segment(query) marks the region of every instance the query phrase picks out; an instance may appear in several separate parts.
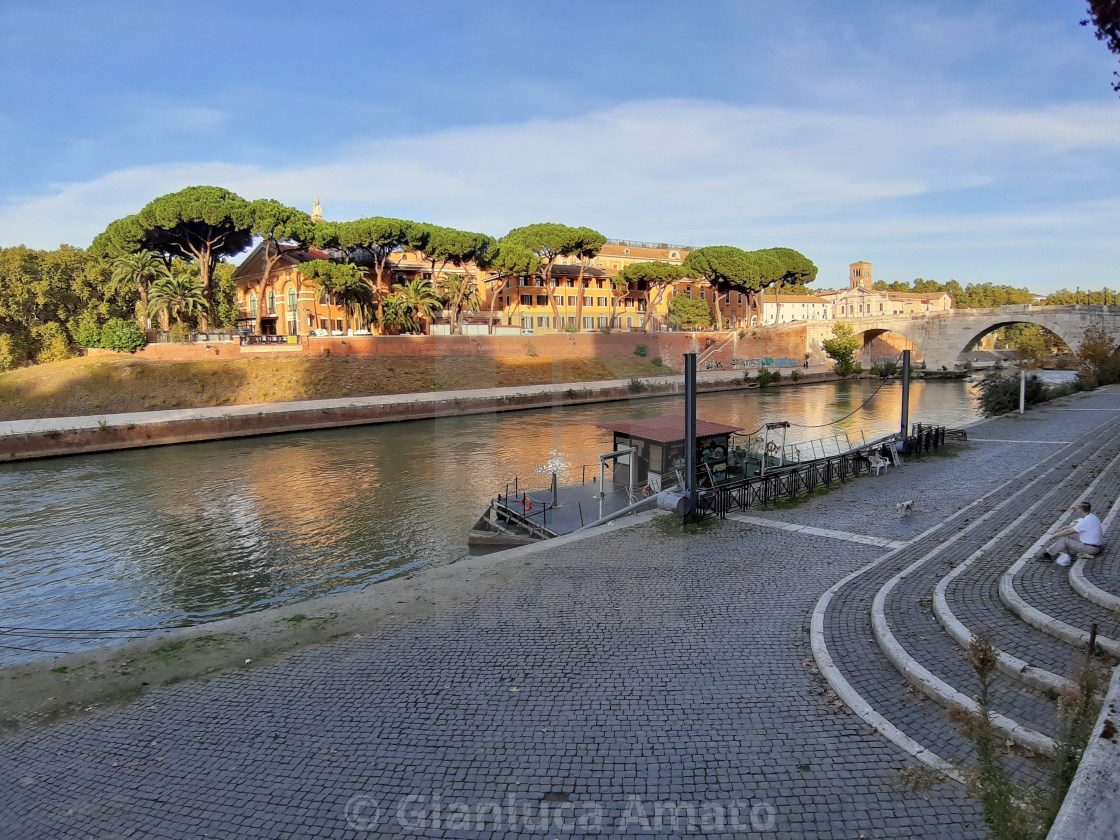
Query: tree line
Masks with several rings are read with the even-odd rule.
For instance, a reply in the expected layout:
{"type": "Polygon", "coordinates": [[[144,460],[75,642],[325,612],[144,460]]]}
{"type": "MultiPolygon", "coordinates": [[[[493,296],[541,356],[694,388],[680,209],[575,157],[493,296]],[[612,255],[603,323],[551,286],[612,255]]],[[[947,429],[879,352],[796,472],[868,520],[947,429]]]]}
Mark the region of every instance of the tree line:
{"type": "MultiPolygon", "coordinates": [[[[219,186],[194,186],[154,199],[136,213],[114,221],[96,237],[88,250],[64,246],[56,251],[36,251],[22,247],[0,249],[0,366],[65,358],[77,346],[96,346],[109,322],[133,319],[141,329],[153,318],[169,331],[232,326],[239,316],[229,260],[257,241],[263,244],[256,296],[262,303],[272,270],[285,255],[315,247],[328,257],[301,263],[300,280],[342,305],[348,320],[356,318],[379,332],[416,332],[439,311],[450,311],[453,331],[462,312],[479,308],[482,291],[489,291],[492,318],[500,290],[520,277],[552,290],[554,269],[562,258],[578,261],[576,318],[563,322],[553,293],[547,296],[558,325],[580,331],[589,264],[606,243],[606,236],[592,229],[548,222],[519,227],[500,237],[385,216],[345,221],[313,220],[309,214],[271,199],[247,200],[219,186]],[[418,253],[430,267],[432,280],[416,279],[390,286],[386,281],[395,256],[407,251],[418,253]],[[481,275],[472,280],[465,267],[477,267],[481,275]]],[[[723,323],[719,299],[735,291],[745,293],[756,308],[761,290],[793,283],[801,288],[816,277],[817,267],[799,252],[783,247],[750,252],[731,246],[710,246],[693,250],[680,266],[656,262],[630,264],[613,279],[613,306],[635,289],[649,293],[650,302],[642,328],[648,329],[651,312],[672,284],[685,279],[712,287],[717,323],[723,323]]]]}

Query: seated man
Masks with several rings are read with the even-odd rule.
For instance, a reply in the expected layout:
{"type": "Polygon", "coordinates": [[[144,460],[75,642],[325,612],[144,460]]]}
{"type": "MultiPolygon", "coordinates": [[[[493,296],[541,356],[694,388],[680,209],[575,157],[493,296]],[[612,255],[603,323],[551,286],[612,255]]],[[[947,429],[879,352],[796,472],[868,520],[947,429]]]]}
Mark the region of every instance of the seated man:
{"type": "Polygon", "coordinates": [[[1039,555],[1038,559],[1047,560],[1051,557],[1057,557],[1056,562],[1062,566],[1069,566],[1071,562],[1070,554],[1083,554],[1095,557],[1101,551],[1102,541],[1102,526],[1098,517],[1092,513],[1090,503],[1084,501],[1079,504],[1079,510],[1082,515],[1074,524],[1060,530],[1054,535],[1058,539],[1039,555]]]}

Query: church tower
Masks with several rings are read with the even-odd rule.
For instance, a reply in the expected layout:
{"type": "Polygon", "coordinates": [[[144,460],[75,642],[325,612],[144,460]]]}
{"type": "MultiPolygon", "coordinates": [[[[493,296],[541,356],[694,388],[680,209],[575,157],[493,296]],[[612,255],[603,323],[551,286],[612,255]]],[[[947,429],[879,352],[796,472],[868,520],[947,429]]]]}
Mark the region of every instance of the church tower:
{"type": "Polygon", "coordinates": [[[866,290],[871,290],[872,286],[872,263],[864,261],[858,261],[850,264],[850,289],[862,288],[866,290]]]}

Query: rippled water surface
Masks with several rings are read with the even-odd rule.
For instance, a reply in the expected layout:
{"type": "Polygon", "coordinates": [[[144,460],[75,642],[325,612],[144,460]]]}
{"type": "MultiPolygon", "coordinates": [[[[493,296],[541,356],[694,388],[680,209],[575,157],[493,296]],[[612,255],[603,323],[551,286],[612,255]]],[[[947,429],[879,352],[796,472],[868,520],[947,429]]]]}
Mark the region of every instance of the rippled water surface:
{"type": "MultiPolygon", "coordinates": [[[[683,399],[676,397],[290,434],[55,459],[0,467],[0,626],[56,629],[154,627],[231,616],[380,579],[415,564],[464,555],[467,531],[494,491],[515,478],[536,487],[547,483],[533,472],[557,449],[571,466],[596,464],[596,456],[610,448],[610,437],[595,424],[662,414],[683,414],[683,399]]],[[[861,381],[700,395],[698,416],[754,430],[766,421],[789,420],[802,425],[791,429],[790,441],[811,439],[841,431],[890,432],[899,426],[901,385],[891,382],[853,416],[829,426],[858,408],[880,385],[861,381]]],[[[912,386],[910,420],[961,426],[976,419],[974,398],[962,382],[917,382],[912,386]]],[[[0,635],[0,662],[29,657],[36,651],[70,650],[91,642],[7,634],[0,635]]]]}

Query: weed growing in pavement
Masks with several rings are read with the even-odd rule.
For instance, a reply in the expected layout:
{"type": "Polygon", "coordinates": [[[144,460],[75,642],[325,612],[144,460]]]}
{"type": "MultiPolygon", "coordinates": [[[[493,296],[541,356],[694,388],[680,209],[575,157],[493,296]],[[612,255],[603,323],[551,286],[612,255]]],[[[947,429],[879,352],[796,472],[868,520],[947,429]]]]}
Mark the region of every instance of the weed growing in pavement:
{"type": "Polygon", "coordinates": [[[663,535],[672,537],[685,536],[693,536],[705,533],[711,530],[717,520],[713,518],[706,518],[697,522],[690,519],[686,520],[681,515],[670,513],[665,513],[657,516],[652,520],[654,524],[663,535]]]}
{"type": "Polygon", "coordinates": [[[1056,740],[1056,753],[1049,761],[1049,783],[1044,791],[1018,785],[1010,778],[1003,763],[1003,737],[992,724],[991,689],[998,662],[998,652],[990,640],[978,635],[969,645],[968,661],[978,678],[980,690],[976,698],[980,708],[979,715],[957,709],[950,715],[976,747],[978,765],[969,772],[969,792],[983,807],[985,820],[995,840],[1041,840],[1046,837],[1072,782],[1100,710],[1101,679],[1096,664],[1087,658],[1074,691],[1057,697],[1061,723],[1056,740]]]}

